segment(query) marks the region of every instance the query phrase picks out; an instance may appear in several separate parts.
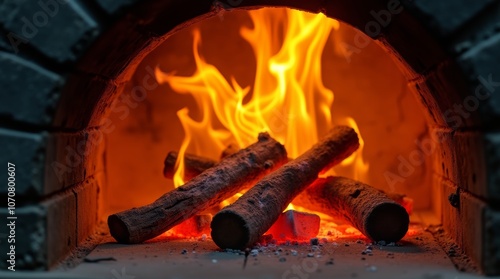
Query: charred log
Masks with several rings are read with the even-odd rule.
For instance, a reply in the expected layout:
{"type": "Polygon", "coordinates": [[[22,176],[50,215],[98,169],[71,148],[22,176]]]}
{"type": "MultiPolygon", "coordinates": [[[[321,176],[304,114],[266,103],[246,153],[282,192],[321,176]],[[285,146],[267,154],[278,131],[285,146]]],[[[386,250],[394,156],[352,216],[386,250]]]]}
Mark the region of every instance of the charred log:
{"type": "Polygon", "coordinates": [[[108,225],[112,236],[120,243],[139,243],[157,236],[176,225],[200,212],[217,204],[235,194],[243,188],[253,184],[261,178],[286,162],[287,156],[285,147],[264,133],[259,135],[258,142],[226,158],[215,166],[205,171],[182,186],[165,194],[151,204],[117,213],[108,217],[108,225]]]}
{"type": "Polygon", "coordinates": [[[375,241],[395,242],[403,238],[408,230],[409,222],[409,216],[405,208],[390,198],[383,192],[366,184],[350,179],[342,177],[319,178],[299,196],[295,201],[313,210],[316,210],[331,215],[334,219],[347,221],[355,227],[367,237],[375,241]]]}
{"type": "Polygon", "coordinates": [[[332,166],[339,163],[353,153],[359,146],[358,136],[352,128],[344,126],[340,126],[331,130],[324,139],[298,158],[286,164],[274,172],[266,176],[234,203],[226,207],[214,216],[211,224],[212,232],[212,238],[217,245],[222,248],[242,249],[253,244],[270,228],[293,198],[312,183],[317,177],[320,172],[327,170],[332,166]]]}

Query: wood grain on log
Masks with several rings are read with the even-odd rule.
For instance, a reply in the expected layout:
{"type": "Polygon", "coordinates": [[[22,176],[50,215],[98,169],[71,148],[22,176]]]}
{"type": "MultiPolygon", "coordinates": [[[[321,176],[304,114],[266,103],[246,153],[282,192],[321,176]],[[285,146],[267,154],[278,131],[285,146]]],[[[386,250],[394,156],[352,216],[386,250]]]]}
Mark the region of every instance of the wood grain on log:
{"type": "Polygon", "coordinates": [[[286,164],[274,172],[266,176],[234,203],[226,207],[214,216],[211,225],[212,230],[211,234],[214,241],[220,248],[242,249],[251,245],[258,241],[259,237],[269,229],[293,198],[313,182],[320,172],[328,170],[332,166],[339,163],[353,153],[359,146],[358,136],[352,128],[344,126],[340,126],[331,130],[327,136],[305,153],[296,159],[286,164]]]}
{"type": "Polygon", "coordinates": [[[348,221],[351,224],[367,237],[375,241],[395,242],[403,238],[408,230],[409,222],[409,217],[405,208],[390,198],[382,191],[360,182],[350,179],[342,177],[330,177],[326,178],[319,178],[298,197],[294,201],[310,209],[331,215],[335,219],[348,221]]]}
{"type": "Polygon", "coordinates": [[[202,211],[215,205],[239,192],[242,188],[252,185],[262,177],[286,162],[287,156],[284,146],[273,139],[266,133],[259,134],[258,142],[227,157],[215,166],[205,171],[182,186],[165,194],[151,204],[117,213],[108,217],[108,225],[112,236],[120,243],[140,243],[157,236],[176,225],[202,211]]]}

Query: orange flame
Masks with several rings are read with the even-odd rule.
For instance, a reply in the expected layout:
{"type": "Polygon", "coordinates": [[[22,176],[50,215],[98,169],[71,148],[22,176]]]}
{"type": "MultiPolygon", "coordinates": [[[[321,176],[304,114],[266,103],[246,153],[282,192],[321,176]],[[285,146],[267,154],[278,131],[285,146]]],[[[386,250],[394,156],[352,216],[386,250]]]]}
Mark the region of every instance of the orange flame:
{"type": "MultiPolygon", "coordinates": [[[[175,76],[156,69],[156,77],[159,83],[168,83],[178,94],[189,94],[195,99],[202,116],[200,121],[194,121],[186,107],[177,113],[185,132],[185,138],[180,148],[174,181],[176,187],[183,185],[183,156],[186,151],[218,159],[222,151],[228,144],[235,143],[243,148],[253,143],[259,132],[267,131],[276,139],[284,144],[290,157],[295,158],[307,150],[318,141],[318,136],[326,133],[332,126],[332,107],[335,94],[322,83],[322,66],[321,61],[323,50],[331,33],[339,30],[339,22],[328,18],[322,14],[311,14],[288,9],[261,9],[248,12],[253,22],[253,28],[241,27],[240,34],[252,46],[256,59],[256,77],[252,86],[242,88],[234,78],[226,79],[216,66],[207,63],[200,53],[202,46],[202,35],[198,29],[194,33],[193,51],[197,69],[193,75],[188,77],[175,76]],[[283,39],[276,35],[283,32],[283,39]]],[[[368,167],[363,161],[360,151],[347,160],[348,164],[362,172],[366,171],[368,167]]],[[[348,118],[347,123],[358,130],[355,121],[348,118]]]]}

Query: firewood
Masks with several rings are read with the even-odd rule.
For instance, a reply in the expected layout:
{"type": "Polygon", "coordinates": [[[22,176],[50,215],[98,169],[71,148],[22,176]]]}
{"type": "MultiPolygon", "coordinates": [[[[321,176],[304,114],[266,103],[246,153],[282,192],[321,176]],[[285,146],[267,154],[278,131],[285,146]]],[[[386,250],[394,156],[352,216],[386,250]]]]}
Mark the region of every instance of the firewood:
{"type": "MultiPolygon", "coordinates": [[[[217,162],[213,160],[188,153],[184,153],[184,175],[183,177],[184,181],[188,181],[197,176],[207,169],[211,168],[217,164],[217,162]]],[[[178,152],[172,151],[168,153],[168,154],[164,162],[164,168],[163,173],[166,178],[172,179],[175,173],[175,167],[178,156],[178,152]]]]}
{"type": "Polygon", "coordinates": [[[368,185],[354,180],[342,177],[330,177],[326,178],[319,178],[298,197],[294,201],[310,209],[319,211],[331,215],[334,219],[347,221],[367,237],[375,241],[396,242],[403,238],[408,230],[409,222],[409,215],[404,207],[388,197],[384,192],[368,185]]]}
{"type": "MultiPolygon", "coordinates": [[[[210,159],[204,157],[186,153],[184,158],[190,158],[185,160],[185,175],[184,180],[187,181],[194,177],[197,173],[199,174],[213,165],[218,163],[210,159]],[[186,173],[190,174],[186,178],[186,173]]],[[[406,197],[406,195],[397,193],[385,193],[388,197],[404,207],[410,216],[413,210],[413,199],[406,197]]],[[[165,168],[170,168],[168,169],[173,170],[177,156],[177,152],[170,152],[168,156],[170,157],[165,160],[165,168]]],[[[312,205],[305,199],[300,198],[302,192],[292,203],[308,208],[312,205]]],[[[237,149],[233,149],[232,147],[228,147],[224,152],[224,154],[221,158],[228,156],[237,152],[237,149]]],[[[166,177],[172,179],[173,177],[173,171],[169,171],[166,177]]],[[[293,160],[292,158],[287,160],[293,160]]]]}
{"type": "Polygon", "coordinates": [[[278,218],[283,211],[292,200],[297,195],[314,181],[320,172],[325,171],[334,165],[339,163],[353,153],[359,146],[358,136],[352,128],[344,126],[333,128],[324,139],[298,158],[286,164],[274,172],[266,176],[234,203],[226,207],[214,216],[211,225],[211,234],[214,241],[220,248],[243,249],[255,243],[263,233],[267,231],[278,218]]]}
{"type": "Polygon", "coordinates": [[[108,217],[108,225],[112,236],[120,243],[140,243],[157,236],[176,225],[202,211],[209,208],[234,195],[243,188],[253,184],[261,178],[286,162],[287,156],[284,146],[273,139],[266,133],[261,133],[258,138],[258,142],[224,159],[220,163],[197,176],[182,186],[165,194],[151,204],[113,214],[108,217]]]}
{"type": "MultiPolygon", "coordinates": [[[[188,181],[200,174],[207,169],[215,166],[218,162],[211,159],[188,153],[184,153],[184,173],[183,180],[188,181]]],[[[178,152],[172,151],[168,153],[168,154],[164,162],[164,168],[163,173],[166,178],[173,179],[176,170],[175,167],[178,156],[178,152]]],[[[229,156],[238,152],[239,148],[234,144],[230,144],[223,151],[220,158],[221,160],[229,156]]]]}

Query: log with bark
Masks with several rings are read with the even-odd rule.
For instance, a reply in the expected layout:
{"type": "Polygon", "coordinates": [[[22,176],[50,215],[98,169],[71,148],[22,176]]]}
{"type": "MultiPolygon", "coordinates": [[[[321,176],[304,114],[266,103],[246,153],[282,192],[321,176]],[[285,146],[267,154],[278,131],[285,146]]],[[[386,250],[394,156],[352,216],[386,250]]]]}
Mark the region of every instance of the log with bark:
{"type": "MultiPolygon", "coordinates": [[[[213,165],[218,163],[214,161],[204,157],[186,153],[184,162],[185,174],[184,180],[187,181],[199,174],[213,165]]],[[[404,207],[409,215],[411,215],[413,210],[413,200],[405,195],[398,193],[389,193],[383,192],[386,196],[404,207]]],[[[179,153],[171,151],[168,155],[167,159],[165,161],[165,168],[170,170],[165,175],[166,178],[173,179],[175,162],[179,153]]],[[[317,211],[317,206],[301,196],[304,194],[299,194],[297,198],[293,202],[294,204],[317,211]]],[[[225,156],[220,158],[233,154],[233,152],[237,152],[237,149],[232,149],[230,152],[228,147],[225,152],[225,156]]],[[[345,221],[344,219],[339,221],[345,221]]]]}
{"type": "MultiPolygon", "coordinates": [[[[188,181],[197,176],[207,169],[215,166],[218,162],[214,160],[204,157],[188,153],[184,153],[184,173],[183,180],[188,181]]],[[[166,178],[173,179],[176,171],[176,164],[178,157],[178,152],[172,151],[168,153],[168,154],[164,162],[164,168],[163,173],[166,178]]],[[[237,153],[240,149],[234,144],[229,144],[227,148],[222,151],[220,158],[221,160],[235,153],[237,153]]]]}
{"type": "Polygon", "coordinates": [[[226,207],[214,216],[211,225],[211,234],[214,241],[220,248],[243,249],[255,243],[272,225],[294,197],[311,184],[317,177],[320,172],[325,171],[334,165],[339,163],[353,153],[359,146],[358,136],[352,128],[344,126],[338,126],[331,130],[326,137],[308,151],[296,159],[286,164],[274,172],[266,176],[234,203],[226,207]]]}
{"type": "Polygon", "coordinates": [[[234,195],[242,189],[253,184],[261,178],[286,162],[287,156],[285,148],[266,133],[261,133],[258,138],[258,142],[225,158],[217,165],[208,169],[182,186],[165,194],[151,204],[117,213],[108,217],[108,225],[112,236],[120,243],[140,243],[157,236],[199,212],[209,208],[234,195]]]}
{"type": "Polygon", "coordinates": [[[319,178],[298,197],[294,201],[310,209],[328,214],[337,220],[346,220],[355,227],[367,237],[375,241],[395,242],[403,238],[408,230],[409,222],[409,215],[404,207],[390,198],[382,191],[360,182],[350,179],[342,177],[330,177],[326,178],[319,178]]]}
{"type": "MultiPolygon", "coordinates": [[[[326,183],[326,180],[320,179],[314,183],[314,187],[310,186],[293,200],[294,204],[316,211],[325,213],[333,217],[336,222],[346,222],[356,227],[364,234],[368,237],[374,239],[369,235],[373,235],[371,227],[376,225],[368,226],[366,230],[361,226],[356,226],[356,224],[361,224],[366,217],[373,213],[375,207],[372,203],[379,204],[388,203],[387,198],[399,204],[404,207],[409,216],[412,212],[413,204],[413,200],[401,194],[393,193],[387,193],[362,183],[353,181],[346,178],[341,179],[339,178],[326,183]],[[368,210],[365,215],[360,215],[352,214],[352,212],[360,212],[356,208],[361,206],[368,210]],[[360,188],[363,192],[363,195],[352,195],[351,191],[355,191],[360,188]],[[338,212],[349,213],[347,216],[338,212]],[[334,189],[332,185],[337,185],[338,188],[334,189]],[[353,189],[352,184],[358,185],[353,189]],[[326,191],[330,194],[325,195],[326,191]],[[366,208],[367,204],[370,208],[366,208]]],[[[187,154],[185,155],[191,159],[185,161],[185,168],[191,170],[187,173],[196,173],[192,170],[203,171],[198,167],[210,160],[203,157],[187,154]]],[[[403,215],[398,207],[392,214],[403,215]]],[[[398,219],[386,213],[387,218],[398,219]]],[[[175,161],[173,163],[169,167],[173,168],[175,161]]],[[[404,219],[400,226],[404,226],[404,219]]],[[[393,226],[398,225],[394,222],[393,226]]],[[[385,232],[376,234],[385,234],[385,232]]]]}

